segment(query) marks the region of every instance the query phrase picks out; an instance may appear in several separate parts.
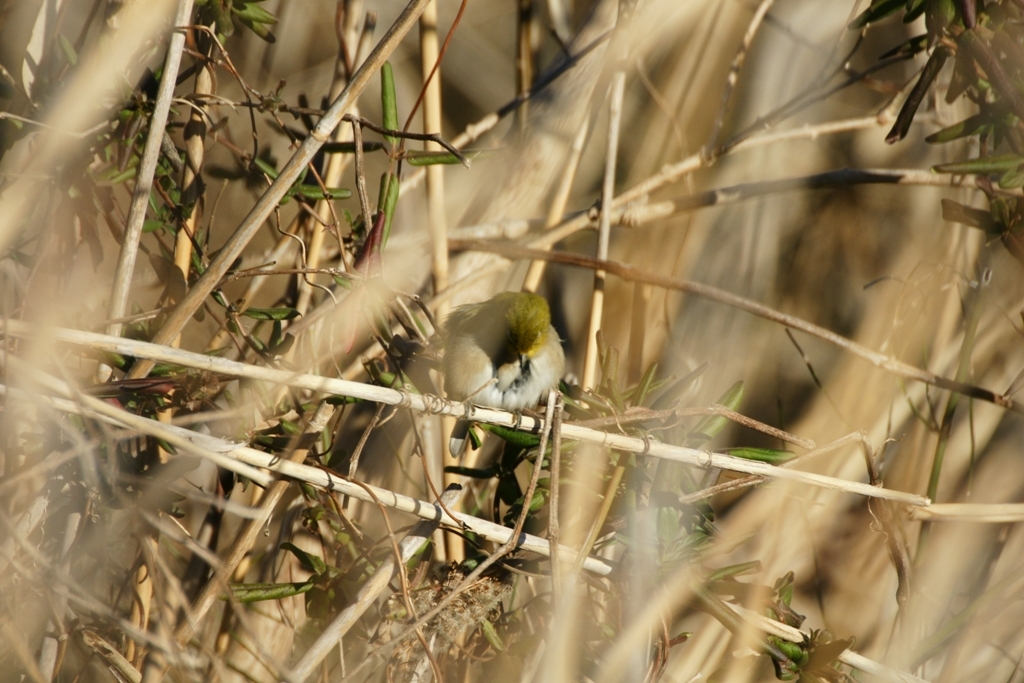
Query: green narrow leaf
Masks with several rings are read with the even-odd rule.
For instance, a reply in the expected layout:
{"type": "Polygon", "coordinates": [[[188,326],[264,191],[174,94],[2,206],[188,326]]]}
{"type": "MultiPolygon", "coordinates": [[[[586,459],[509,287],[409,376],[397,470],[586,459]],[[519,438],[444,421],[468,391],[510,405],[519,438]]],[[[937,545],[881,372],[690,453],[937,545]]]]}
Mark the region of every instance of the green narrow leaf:
{"type": "Polygon", "coordinates": [[[906,11],[903,18],[903,24],[910,24],[923,14],[926,8],[926,0],[908,0],[906,3],[906,11]]]}
{"type": "Polygon", "coordinates": [[[274,179],[278,177],[279,173],[273,166],[266,161],[258,157],[253,160],[253,162],[259,170],[274,179]]]}
{"type": "Polygon", "coordinates": [[[931,54],[922,71],[919,78],[902,106],[894,124],[885,139],[887,144],[894,144],[905,138],[920,105],[927,95],[931,86],[941,71],[950,54],[950,50],[940,44],[931,54]]]}
{"type": "Polygon", "coordinates": [[[985,114],[979,114],[966,119],[926,137],[925,141],[929,143],[943,143],[964,137],[981,134],[987,128],[991,128],[992,124],[989,116],[985,114]]]}
{"type": "Polygon", "coordinates": [[[1024,186],[1024,164],[1023,164],[1006,172],[1000,179],[998,185],[1003,189],[1015,189],[1024,186]]]}
{"type": "Polygon", "coordinates": [[[482,424],[479,426],[484,430],[492,433],[509,443],[521,448],[532,448],[540,445],[540,435],[517,431],[510,428],[498,425],[482,424]]]}
{"type": "Polygon", "coordinates": [[[78,56],[71,42],[61,34],[58,34],[58,43],[66,59],[70,66],[75,66],[78,62],[78,56]]]}
{"type": "Polygon", "coordinates": [[[853,30],[860,30],[870,23],[876,22],[883,18],[896,12],[902,7],[906,6],[906,0],[875,0],[868,9],[863,12],[849,24],[849,28],[853,30]]]}
{"type": "Polygon", "coordinates": [[[405,152],[405,158],[408,163],[413,166],[446,165],[457,165],[462,163],[460,159],[450,152],[414,151],[405,152]]]}
{"type": "Polygon", "coordinates": [[[953,0],[931,0],[924,5],[926,12],[926,27],[930,35],[938,36],[955,20],[957,13],[953,0]]]}
{"type": "Polygon", "coordinates": [[[133,164],[123,172],[114,174],[108,181],[110,185],[116,185],[121,184],[132,178],[136,175],[136,171],[135,164],[133,164]]]}
{"type": "Polygon", "coordinates": [[[445,472],[473,478],[484,479],[489,479],[497,475],[497,468],[493,467],[483,469],[458,466],[446,466],[444,469],[445,472]]]}
{"type": "Polygon", "coordinates": [[[325,199],[346,199],[352,196],[352,191],[344,188],[329,188],[321,189],[319,185],[313,184],[298,184],[291,187],[286,194],[288,196],[300,195],[306,198],[314,200],[325,199]]]}
{"type": "Polygon", "coordinates": [[[499,652],[504,652],[507,648],[499,636],[492,623],[484,618],[480,623],[482,633],[490,644],[499,652]]]}
{"type": "Polygon", "coordinates": [[[948,199],[941,199],[943,220],[962,224],[983,230],[990,234],[998,232],[996,223],[992,217],[991,212],[963,205],[948,199]]]}
{"type": "MultiPolygon", "coordinates": [[[[322,154],[353,154],[355,151],[355,142],[327,142],[321,148],[322,154]]],[[[364,141],[362,145],[362,150],[364,153],[382,150],[385,147],[383,143],[372,141],[364,141]]]]}
{"type": "Polygon", "coordinates": [[[275,355],[282,356],[288,353],[288,352],[292,347],[295,341],[295,337],[291,333],[286,333],[283,337],[280,342],[275,345],[271,345],[270,349],[275,355]]]}
{"type": "Polygon", "coordinates": [[[233,8],[234,14],[244,21],[249,21],[267,24],[273,24],[277,23],[277,18],[271,13],[254,2],[244,3],[240,9],[237,5],[233,8]]]}
{"type": "Polygon", "coordinates": [[[308,592],[314,585],[311,580],[306,582],[284,583],[263,583],[241,584],[231,584],[230,588],[235,599],[242,603],[249,603],[268,600],[277,600],[302,594],[308,592]]]}
{"type": "Polygon", "coordinates": [[[880,61],[896,56],[909,56],[917,54],[927,49],[928,45],[928,34],[923,34],[912,38],[879,56],[880,61]]]}
{"type": "Polygon", "coordinates": [[[324,575],[327,571],[327,566],[324,560],[320,557],[307,552],[301,549],[289,542],[284,542],[279,547],[292,553],[306,569],[318,575],[324,575]]]}
{"type": "Polygon", "coordinates": [[[272,349],[280,343],[283,336],[282,325],[280,320],[274,320],[270,337],[268,343],[272,349]]]}
{"type": "Polygon", "coordinates": [[[254,2],[240,4],[235,4],[232,9],[241,22],[262,39],[270,43],[276,43],[276,38],[270,30],[269,26],[277,22],[277,18],[272,14],[261,7],[254,2]]]}
{"type": "MultiPolygon", "coordinates": [[[[389,62],[385,62],[381,69],[382,124],[384,128],[391,130],[398,130],[398,122],[397,99],[392,67],[389,62]]],[[[398,145],[398,138],[385,135],[385,139],[393,146],[398,145]]]]}
{"type": "MultiPolygon", "coordinates": [[[[694,429],[692,433],[702,439],[701,443],[709,441],[720,433],[728,423],[728,419],[718,415],[711,415],[702,420],[694,429]]],[[[743,397],[743,381],[738,381],[727,390],[719,399],[717,403],[736,412],[743,397]]]]}
{"type": "Polygon", "coordinates": [[[1024,158],[1015,154],[998,155],[933,166],[934,170],[940,173],[965,174],[975,174],[1004,173],[1019,166],[1024,162],[1024,158]]]}
{"type": "Polygon", "coordinates": [[[297,317],[301,314],[294,308],[269,308],[265,309],[259,308],[248,308],[240,314],[243,316],[258,320],[289,320],[297,317]]]}
{"type": "Polygon", "coordinates": [[[747,574],[758,573],[763,570],[760,560],[755,560],[725,567],[715,571],[707,577],[706,583],[710,583],[727,578],[739,576],[747,574]]]}
{"type": "Polygon", "coordinates": [[[384,211],[385,217],[385,221],[381,245],[381,250],[386,246],[390,232],[393,217],[396,205],[399,198],[399,179],[392,173],[385,173],[381,179],[379,200],[378,201],[378,210],[384,211]]]}
{"type": "Polygon", "coordinates": [[[645,372],[637,386],[631,401],[632,406],[641,406],[646,398],[648,393],[652,388],[657,369],[657,362],[652,362],[645,372]]]}
{"type": "Polygon", "coordinates": [[[343,396],[329,396],[324,400],[331,405],[345,405],[364,402],[363,400],[358,398],[343,396]]]}
{"type": "Polygon", "coordinates": [[[731,456],[773,464],[782,463],[794,458],[796,454],[789,451],[765,448],[743,447],[725,449],[726,453],[731,456]]]}
{"type": "Polygon", "coordinates": [[[479,450],[483,444],[482,437],[475,427],[471,426],[467,431],[467,435],[470,441],[472,450],[479,450]]]}

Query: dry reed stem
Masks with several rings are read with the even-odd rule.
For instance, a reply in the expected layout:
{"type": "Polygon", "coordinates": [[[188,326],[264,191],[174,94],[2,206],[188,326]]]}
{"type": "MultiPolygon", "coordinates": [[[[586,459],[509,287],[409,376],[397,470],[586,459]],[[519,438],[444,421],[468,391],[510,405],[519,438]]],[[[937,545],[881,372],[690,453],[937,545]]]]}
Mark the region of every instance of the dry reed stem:
{"type": "Polygon", "coordinates": [[[104,659],[109,667],[120,677],[130,683],[141,683],[142,675],[126,658],[121,655],[113,645],[91,630],[82,630],[81,635],[82,639],[85,644],[104,659]]]}
{"type": "MultiPolygon", "coordinates": [[[[206,109],[208,105],[203,98],[213,93],[213,68],[208,61],[203,60],[197,66],[193,93],[198,98],[191,109],[185,132],[185,162],[182,177],[182,190],[191,197],[191,202],[183,196],[184,203],[193,203],[192,212],[179,229],[175,238],[173,262],[182,275],[186,289],[190,272],[193,247],[205,202],[205,192],[200,192],[202,181],[201,174],[204,158],[207,113],[206,109]]],[[[179,344],[180,338],[175,340],[175,345],[179,344]]]]}
{"type": "MultiPolygon", "coordinates": [[[[282,384],[305,390],[350,397],[392,405],[405,406],[417,411],[449,415],[515,428],[521,431],[541,433],[544,421],[503,411],[449,402],[435,396],[412,394],[383,387],[244,364],[154,344],[65,329],[50,328],[46,331],[51,339],[137,357],[241,377],[282,384]]],[[[563,437],[628,452],[671,460],[701,467],[711,467],[801,482],[807,484],[872,497],[883,498],[925,507],[930,502],[924,497],[805,472],[794,471],[727,455],[661,443],[654,440],[607,433],[567,424],[562,429],[563,437]]],[[[32,327],[20,321],[8,321],[7,333],[27,338],[36,334],[32,327]]]]}
{"type": "MultiPolygon", "coordinates": [[[[219,466],[256,481],[262,485],[268,485],[273,481],[266,474],[197,445],[179,433],[170,425],[130,413],[101,400],[82,394],[66,383],[42,372],[27,364],[16,356],[6,356],[5,369],[23,374],[33,382],[37,383],[46,389],[74,402],[92,414],[111,419],[124,426],[143,434],[149,435],[165,441],[171,445],[193,455],[209,460],[219,466]]],[[[3,391],[9,391],[10,387],[3,387],[3,391]]]]}
{"type": "MultiPolygon", "coordinates": [[[[150,121],[143,153],[135,178],[135,183],[110,296],[108,312],[110,318],[122,318],[125,313],[143,226],[153,184],[153,179],[162,145],[169,111],[185,42],[184,26],[191,24],[192,0],[179,0],[157,98],[150,121]]],[[[116,335],[120,333],[121,325],[114,323],[107,332],[116,335]]]]}
{"type": "MultiPolygon", "coordinates": [[[[609,93],[609,129],[605,160],[605,167],[602,188],[602,207],[611,207],[613,203],[623,99],[625,84],[625,72],[620,70],[613,75],[609,93]]],[[[601,328],[604,305],[604,295],[606,275],[600,268],[593,271],[593,287],[590,305],[590,316],[587,336],[581,385],[584,390],[594,389],[595,384],[599,352],[598,345],[598,334],[601,328]]],[[[610,240],[611,210],[602,210],[599,224],[597,250],[597,260],[607,260],[610,240]]]]}
{"type": "MultiPolygon", "coordinates": [[[[440,135],[443,131],[442,100],[442,71],[440,67],[440,46],[438,36],[438,0],[432,0],[420,17],[420,70],[423,81],[422,106],[423,133],[435,132],[440,135]]],[[[428,165],[426,169],[426,197],[433,291],[435,295],[447,289],[449,282],[449,257],[447,245],[447,230],[444,167],[440,165],[428,165]]],[[[446,488],[458,482],[459,477],[444,470],[448,461],[446,444],[443,435],[454,429],[454,422],[443,418],[428,417],[434,424],[427,434],[434,436],[428,450],[432,461],[425,470],[428,477],[431,470],[446,488]]],[[[462,539],[454,535],[444,536],[444,555],[457,563],[466,558],[462,539]]],[[[426,140],[423,144],[424,151],[437,151],[443,149],[437,142],[426,140]]],[[[440,306],[435,313],[442,319],[447,318],[448,306],[440,306]]]]}
{"type": "MultiPolygon", "coordinates": [[[[229,458],[241,466],[252,466],[268,470],[290,480],[301,481],[366,502],[379,502],[388,507],[426,519],[436,519],[433,504],[384,489],[350,481],[324,468],[312,467],[249,447],[170,425],[159,425],[163,430],[154,435],[173,443],[190,442],[190,452],[199,455],[214,453],[219,459],[229,458]]],[[[440,523],[455,529],[467,529],[490,541],[504,544],[512,536],[509,528],[466,514],[454,511],[450,514],[442,509],[440,523]]],[[[57,410],[94,417],[124,426],[133,427],[120,415],[101,414],[70,400],[37,396],[35,400],[48,404],[57,410]]],[[[258,510],[246,518],[246,526],[251,521],[255,532],[263,527],[277,500],[270,501],[277,493],[277,487],[286,488],[290,481],[271,480],[258,510]]],[[[547,556],[551,553],[548,540],[522,533],[517,547],[547,556]]],[[[241,532],[220,566],[225,568],[235,562],[235,557],[248,551],[240,540],[247,535],[241,532]]],[[[586,558],[583,569],[602,576],[610,573],[611,567],[598,558],[586,558]]],[[[201,612],[200,607],[209,607],[205,600],[197,599],[193,604],[193,618],[201,612]]],[[[27,398],[25,392],[0,386],[0,392],[27,398]]],[[[559,551],[575,558],[577,551],[562,545],[559,551]]],[[[179,626],[178,637],[191,628],[187,622],[179,626]]],[[[190,635],[185,633],[185,639],[178,642],[183,645],[190,635]]],[[[257,471],[259,480],[264,479],[262,472],[257,471]]],[[[218,571],[227,575],[231,572],[218,571]]]]}
{"type": "Polygon", "coordinates": [[[911,510],[910,519],[917,521],[929,520],[939,522],[945,521],[958,522],[991,523],[1011,523],[1024,521],[1024,504],[1014,503],[946,503],[934,504],[926,509],[911,510]]]}
{"type": "MultiPolygon", "coordinates": [[[[617,223],[628,225],[635,225],[703,208],[727,205],[753,197],[773,195],[781,192],[805,189],[840,188],[864,184],[881,184],[959,188],[964,181],[975,180],[978,176],[948,176],[921,169],[841,169],[798,178],[753,182],[724,188],[708,190],[678,199],[648,204],[645,196],[636,198],[636,204],[627,203],[618,198],[615,203],[616,212],[621,210],[617,223]]],[[[580,231],[594,226],[594,220],[589,212],[581,212],[561,225],[530,239],[527,243],[530,247],[546,249],[580,231]]]]}
{"type": "Polygon", "coordinates": [[[551,565],[552,591],[555,604],[559,604],[562,588],[562,571],[559,548],[560,530],[560,496],[559,491],[561,479],[561,431],[564,409],[563,397],[559,393],[555,398],[556,402],[553,414],[552,431],[552,450],[550,462],[550,489],[548,529],[547,537],[551,545],[551,565]]]}
{"type": "MultiPolygon", "coordinates": [[[[442,133],[441,70],[437,63],[439,55],[439,45],[437,29],[437,0],[432,0],[427,6],[420,18],[420,62],[425,91],[423,101],[423,133],[442,133]]],[[[449,276],[448,268],[447,231],[445,213],[444,166],[430,164],[426,169],[426,190],[429,233],[432,245],[431,262],[434,290],[435,295],[447,289],[449,276]]],[[[432,141],[424,141],[424,150],[435,151],[442,149],[441,145],[432,141]]],[[[443,318],[445,310],[437,313],[443,318]]]]}
{"type": "MultiPolygon", "coordinates": [[[[586,118],[573,140],[565,167],[554,196],[549,207],[544,224],[545,229],[550,229],[558,225],[563,221],[572,188],[579,166],[580,161],[589,132],[589,120],[586,118]]],[[[523,286],[523,291],[536,292],[539,286],[546,268],[546,261],[531,261],[523,286]]],[[[508,240],[525,233],[530,227],[530,221],[514,221],[517,231],[522,225],[523,232],[514,236],[507,236],[508,240]]],[[[460,233],[457,237],[464,238],[460,233]]]]}
{"type": "MultiPolygon", "coordinates": [[[[614,200],[612,219],[617,225],[637,225],[695,208],[722,205],[760,194],[767,194],[783,190],[813,187],[845,187],[861,176],[865,182],[951,187],[961,186],[977,176],[946,176],[918,169],[844,169],[798,179],[750,183],[704,192],[678,200],[649,203],[648,195],[701,168],[703,163],[700,154],[694,154],[628,190],[614,200]]],[[[581,230],[598,226],[595,216],[588,212],[581,212],[568,220],[552,224],[550,220],[512,218],[456,228],[450,232],[453,239],[517,239],[533,229],[543,227],[552,231],[530,239],[529,247],[547,248],[581,230]]],[[[787,141],[800,140],[815,140],[820,137],[887,125],[888,119],[880,115],[840,120],[816,125],[806,124],[795,129],[753,136],[732,148],[731,153],[787,141]]],[[[458,147],[459,137],[451,142],[458,147]]]]}

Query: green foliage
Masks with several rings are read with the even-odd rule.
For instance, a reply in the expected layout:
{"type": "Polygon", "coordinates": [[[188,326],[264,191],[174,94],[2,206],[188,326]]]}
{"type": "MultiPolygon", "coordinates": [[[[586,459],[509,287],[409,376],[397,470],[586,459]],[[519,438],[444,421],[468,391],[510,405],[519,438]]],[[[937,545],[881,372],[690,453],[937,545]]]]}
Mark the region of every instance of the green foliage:
{"type": "Polygon", "coordinates": [[[277,24],[277,18],[259,4],[265,0],[196,0],[195,4],[200,10],[200,18],[209,24],[215,25],[219,40],[223,42],[226,37],[234,34],[234,26],[233,19],[237,19],[240,23],[264,40],[270,43],[276,42],[276,38],[270,30],[270,26],[277,24]]]}
{"type": "Polygon", "coordinates": [[[268,309],[254,308],[248,308],[241,312],[241,315],[257,320],[269,321],[270,320],[277,321],[294,319],[300,315],[298,311],[292,308],[272,308],[268,309]]]}
{"type": "MultiPolygon", "coordinates": [[[[926,141],[938,144],[976,138],[979,156],[934,166],[935,172],[953,174],[975,174],[996,182],[1001,190],[1015,190],[1024,186],[1024,29],[1024,6],[1010,0],[976,3],[972,1],[934,0],[876,0],[851,24],[851,28],[861,29],[903,9],[906,22],[924,13],[928,33],[885,53],[890,55],[905,51],[913,53],[925,45],[935,48],[916,86],[907,99],[887,140],[892,143],[903,137],[927,91],[936,80],[947,58],[951,56],[955,67],[944,97],[948,103],[965,96],[978,108],[977,113],[928,136],[926,141]]],[[[1000,239],[1014,257],[1024,263],[1016,200],[1000,197],[984,179],[979,185],[986,193],[990,206],[991,220],[975,209],[943,202],[944,219],[980,228],[1000,239]]]]}
{"type": "MultiPolygon", "coordinates": [[[[393,72],[390,62],[385,62],[381,68],[382,125],[387,130],[399,130],[399,123],[397,107],[397,97],[393,72]]],[[[393,147],[398,144],[398,138],[390,135],[385,135],[385,140],[393,147]]]]}

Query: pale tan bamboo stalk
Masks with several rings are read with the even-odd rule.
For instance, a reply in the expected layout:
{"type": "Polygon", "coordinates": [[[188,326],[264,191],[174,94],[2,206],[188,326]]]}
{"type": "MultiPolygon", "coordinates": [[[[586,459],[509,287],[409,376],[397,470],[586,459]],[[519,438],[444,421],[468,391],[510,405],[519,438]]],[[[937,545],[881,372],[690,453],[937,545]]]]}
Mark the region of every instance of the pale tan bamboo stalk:
{"type": "MultiPolygon", "coordinates": [[[[147,359],[279,384],[284,384],[309,391],[350,397],[391,405],[404,406],[416,411],[450,415],[515,428],[520,431],[540,433],[543,420],[499,410],[446,401],[435,396],[415,394],[379,386],[246,364],[150,343],[93,333],[59,328],[48,328],[44,331],[50,339],[147,359]]],[[[650,437],[642,438],[599,431],[568,423],[561,426],[562,437],[627,452],[665,459],[705,468],[712,467],[789,481],[876,498],[888,499],[915,506],[927,506],[932,503],[926,497],[798,470],[792,470],[733,456],[659,442],[650,437]]],[[[41,332],[23,321],[8,320],[6,333],[25,338],[35,337],[41,332]]]]}
{"type": "MultiPolygon", "coordinates": [[[[620,70],[614,74],[610,90],[609,121],[609,131],[604,179],[602,190],[602,207],[599,230],[597,252],[599,260],[607,260],[610,237],[611,218],[614,193],[614,185],[625,78],[625,73],[620,70]]],[[[604,270],[595,270],[588,331],[586,339],[586,351],[581,384],[584,390],[594,388],[599,353],[597,339],[603,314],[604,294],[606,275],[604,270]]]]}
{"type": "MultiPolygon", "coordinates": [[[[420,18],[420,57],[421,75],[424,82],[423,115],[423,129],[425,133],[442,132],[441,70],[438,62],[440,51],[438,35],[438,0],[432,0],[427,6],[420,18]]],[[[448,288],[449,276],[445,191],[444,186],[444,165],[431,165],[426,167],[426,193],[428,226],[431,244],[431,269],[435,296],[448,288]]],[[[428,434],[437,438],[439,443],[430,445],[429,453],[436,455],[436,462],[428,462],[433,480],[443,482],[445,488],[458,482],[459,477],[444,471],[444,465],[450,464],[444,436],[454,430],[454,419],[439,417],[429,419],[438,423],[439,429],[428,430],[428,434]]],[[[462,539],[449,535],[443,537],[444,554],[452,561],[460,562],[465,559],[462,539]]],[[[443,148],[433,141],[424,141],[424,151],[437,151],[443,148]]],[[[448,305],[443,305],[435,312],[440,320],[446,319],[449,311],[448,305]]]]}
{"type": "MultiPolygon", "coordinates": [[[[190,117],[185,129],[185,162],[182,180],[183,196],[183,203],[194,202],[191,213],[177,233],[174,248],[174,265],[180,271],[187,288],[193,250],[193,244],[203,212],[205,193],[199,192],[202,185],[201,172],[205,152],[206,116],[205,109],[209,100],[202,96],[213,94],[213,74],[212,67],[207,61],[199,66],[196,76],[193,93],[197,96],[190,110],[190,117]]],[[[180,340],[180,336],[172,342],[177,346],[180,340]]]]}
{"type": "MultiPolygon", "coordinates": [[[[111,319],[123,318],[127,307],[130,286],[153,180],[156,169],[185,42],[185,33],[181,30],[174,30],[171,34],[168,49],[156,102],[150,122],[143,154],[136,175],[134,188],[113,283],[108,311],[111,319]]],[[[187,26],[191,20],[193,0],[180,0],[174,26],[187,26]]],[[[122,326],[115,322],[108,331],[112,334],[119,334],[122,326]]]]}
{"type": "Polygon", "coordinates": [[[987,523],[1010,523],[1024,521],[1024,504],[1014,503],[949,503],[945,504],[935,504],[926,510],[915,511],[911,513],[911,519],[918,520],[987,523]]]}
{"type": "MultiPolygon", "coordinates": [[[[331,199],[321,199],[316,204],[315,211],[320,220],[307,218],[311,226],[310,241],[307,250],[307,261],[303,267],[313,269],[320,267],[323,255],[323,247],[326,235],[325,224],[334,224],[337,231],[342,227],[335,224],[336,216],[331,206],[331,199]]],[[[371,37],[375,24],[375,19],[366,22],[360,31],[360,26],[353,16],[357,8],[353,4],[347,8],[345,32],[346,45],[356,45],[356,52],[352,57],[354,65],[358,65],[362,57],[359,50],[365,43],[360,39],[364,34],[367,39],[371,37]]],[[[350,161],[349,155],[333,154],[328,156],[322,180],[326,187],[337,187],[350,161]]],[[[347,84],[346,70],[344,62],[346,56],[340,48],[329,96],[330,101],[334,101],[341,93],[347,84]]],[[[296,308],[303,316],[308,311],[314,288],[301,276],[298,282],[298,296],[296,308]]],[[[352,140],[352,127],[342,125],[335,129],[331,140],[335,142],[347,142],[352,140]]],[[[358,117],[359,113],[358,102],[354,102],[348,112],[358,117]]]]}
{"type": "MultiPolygon", "coordinates": [[[[583,125],[577,133],[571,146],[565,170],[548,211],[544,225],[545,229],[550,229],[560,224],[563,220],[574,180],[576,175],[589,130],[589,120],[585,120],[583,125]]],[[[530,264],[523,286],[523,291],[536,292],[546,269],[546,261],[534,260],[530,264]]]]}

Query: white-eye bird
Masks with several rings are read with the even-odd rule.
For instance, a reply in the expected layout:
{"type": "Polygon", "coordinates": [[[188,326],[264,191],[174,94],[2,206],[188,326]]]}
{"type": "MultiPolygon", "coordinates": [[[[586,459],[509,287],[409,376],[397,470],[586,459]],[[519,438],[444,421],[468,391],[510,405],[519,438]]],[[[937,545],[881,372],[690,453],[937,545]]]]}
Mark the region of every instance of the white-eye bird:
{"type": "MultiPolygon", "coordinates": [[[[443,331],[445,350],[442,362],[446,393],[450,399],[513,411],[535,407],[551,388],[556,387],[565,370],[565,358],[559,337],[551,323],[549,305],[543,297],[530,293],[502,292],[485,302],[458,307],[447,318],[443,331]]],[[[468,422],[461,419],[452,434],[449,444],[452,456],[459,457],[465,446],[468,422]]]]}

